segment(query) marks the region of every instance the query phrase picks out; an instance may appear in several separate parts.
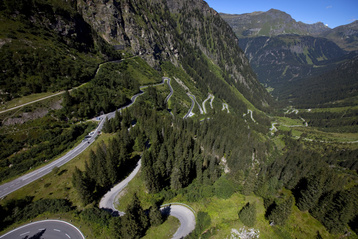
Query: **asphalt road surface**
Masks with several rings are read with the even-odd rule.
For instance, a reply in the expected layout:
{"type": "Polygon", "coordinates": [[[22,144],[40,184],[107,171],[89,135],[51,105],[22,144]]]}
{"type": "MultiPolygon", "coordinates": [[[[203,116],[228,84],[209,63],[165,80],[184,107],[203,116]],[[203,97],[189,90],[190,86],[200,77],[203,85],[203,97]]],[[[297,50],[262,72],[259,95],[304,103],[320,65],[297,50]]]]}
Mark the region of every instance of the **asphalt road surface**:
{"type": "Polygon", "coordinates": [[[172,86],[171,88],[170,80],[172,79],[165,77],[163,77],[163,81],[164,81],[166,80],[170,90],[170,92],[167,97],[166,96],[165,102],[168,102],[170,98],[173,94],[174,92],[172,86]]]}
{"type": "MultiPolygon", "coordinates": [[[[108,117],[109,119],[115,117],[115,111],[101,116],[101,120],[97,128],[96,128],[92,137],[86,139],[86,141],[83,141],[73,149],[69,151],[66,155],[40,168],[22,176],[14,180],[4,184],[0,186],[0,199],[11,193],[19,189],[44,176],[52,171],[54,167],[59,167],[63,165],[71,160],[84,151],[95,139],[97,135],[102,129],[105,117],[108,117]]],[[[137,97],[144,93],[143,92],[139,92],[131,98],[131,102],[127,105],[117,110],[124,109],[131,106],[135,101],[137,97]]]]}
{"type": "MultiPolygon", "coordinates": [[[[195,229],[196,222],[194,213],[188,208],[182,205],[170,205],[170,210],[169,215],[177,218],[180,222],[180,226],[172,238],[174,239],[178,239],[183,238],[186,236],[195,229]]],[[[164,214],[167,207],[163,207],[161,209],[164,214]]]]}
{"type": "Polygon", "coordinates": [[[78,228],[67,222],[58,220],[45,220],[41,221],[33,222],[17,228],[1,236],[0,237],[2,239],[24,239],[33,237],[34,238],[58,239],[83,239],[85,238],[81,231],[78,228]]]}
{"type": "Polygon", "coordinates": [[[136,167],[129,176],[119,183],[112,188],[103,196],[98,207],[106,210],[110,210],[113,213],[118,212],[119,215],[122,216],[126,213],[122,212],[121,212],[116,209],[114,204],[117,200],[116,199],[118,195],[128,184],[135,176],[138,173],[141,166],[141,158],[138,162],[136,167]]]}
{"type": "Polygon", "coordinates": [[[193,98],[193,95],[188,95],[191,100],[192,104],[191,103],[191,107],[188,112],[183,118],[184,119],[188,118],[192,113],[192,111],[195,105],[195,102],[193,98]]]}
{"type": "MultiPolygon", "coordinates": [[[[173,204],[169,206],[165,206],[161,208],[162,213],[169,213],[169,215],[177,218],[180,222],[180,226],[174,235],[173,238],[177,239],[182,238],[189,234],[189,233],[195,229],[195,216],[193,212],[188,208],[182,205],[173,204]]],[[[136,167],[129,176],[111,189],[103,196],[98,207],[110,211],[114,215],[124,216],[122,215],[126,214],[117,210],[114,205],[117,200],[118,195],[128,184],[136,175],[139,171],[141,166],[141,158],[138,162],[136,167]]]]}

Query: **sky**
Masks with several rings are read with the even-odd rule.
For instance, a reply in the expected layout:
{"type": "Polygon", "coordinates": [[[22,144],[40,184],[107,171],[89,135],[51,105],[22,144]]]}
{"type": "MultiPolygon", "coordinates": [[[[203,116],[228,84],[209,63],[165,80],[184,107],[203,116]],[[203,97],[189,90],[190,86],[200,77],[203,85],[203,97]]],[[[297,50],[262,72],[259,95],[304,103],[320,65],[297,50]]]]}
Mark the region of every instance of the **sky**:
{"type": "Polygon", "coordinates": [[[218,12],[233,14],[237,14],[250,13],[256,11],[267,11],[272,8],[287,12],[291,17],[297,21],[301,21],[305,23],[312,24],[318,22],[322,22],[330,28],[334,28],[338,26],[348,24],[358,19],[358,0],[205,0],[210,6],[218,12]]]}

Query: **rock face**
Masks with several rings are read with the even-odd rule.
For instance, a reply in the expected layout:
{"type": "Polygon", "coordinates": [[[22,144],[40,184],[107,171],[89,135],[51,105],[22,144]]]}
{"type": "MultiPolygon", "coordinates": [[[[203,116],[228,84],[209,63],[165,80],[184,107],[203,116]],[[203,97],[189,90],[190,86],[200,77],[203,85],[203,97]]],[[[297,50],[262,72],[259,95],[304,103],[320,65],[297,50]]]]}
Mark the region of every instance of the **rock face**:
{"type": "Polygon", "coordinates": [[[257,81],[242,50],[238,46],[238,41],[233,31],[214,9],[209,7],[207,3],[201,0],[112,0],[107,1],[99,0],[79,0],[77,6],[78,11],[90,26],[111,45],[123,45],[135,55],[139,55],[147,61],[150,65],[159,69],[162,61],[170,61],[179,67],[184,59],[197,50],[228,73],[226,80],[231,79],[233,84],[247,97],[257,94],[262,95],[260,105],[266,105],[269,97],[257,81]]]}
{"type": "Polygon", "coordinates": [[[109,43],[112,45],[122,45],[134,54],[139,55],[146,59],[152,66],[156,65],[158,59],[170,59],[175,61],[175,53],[176,51],[171,27],[168,21],[154,21],[154,14],[161,19],[165,12],[164,5],[157,1],[130,1],[126,0],[116,1],[112,0],[106,1],[88,0],[90,1],[78,1],[78,10],[86,21],[91,25],[93,29],[109,43]]]}
{"type": "Polygon", "coordinates": [[[7,37],[0,39],[0,59],[7,59],[3,71],[7,75],[1,75],[0,88],[3,92],[10,92],[12,96],[29,94],[52,90],[60,90],[73,87],[90,80],[93,76],[95,67],[98,63],[121,58],[124,54],[139,56],[156,69],[160,70],[163,63],[168,61],[186,71],[196,85],[200,86],[203,94],[221,92],[221,96],[227,96],[226,92],[231,91],[230,87],[234,88],[259,107],[266,107],[271,98],[257,81],[245,55],[238,45],[238,40],[231,28],[204,0],[104,0],[50,1],[33,0],[23,1],[21,5],[6,4],[7,11],[0,12],[4,18],[8,18],[10,26],[12,20],[19,22],[20,29],[8,29],[7,37]],[[19,45],[26,47],[26,53],[20,56],[25,59],[20,61],[14,56],[19,45]],[[28,44],[21,42],[24,38],[29,39],[28,44]],[[25,67],[21,61],[29,63],[25,67]],[[46,46],[41,40],[46,39],[46,46]],[[33,28],[28,29],[27,24],[33,28]],[[14,79],[11,84],[10,78],[14,79]]]}
{"type": "Polygon", "coordinates": [[[313,24],[307,24],[300,22],[295,21],[290,15],[284,12],[274,9],[272,9],[266,12],[258,12],[243,14],[227,14],[221,13],[222,18],[231,26],[238,37],[241,38],[261,36],[275,36],[283,34],[315,35],[318,35],[331,29],[320,22],[313,24]]]}

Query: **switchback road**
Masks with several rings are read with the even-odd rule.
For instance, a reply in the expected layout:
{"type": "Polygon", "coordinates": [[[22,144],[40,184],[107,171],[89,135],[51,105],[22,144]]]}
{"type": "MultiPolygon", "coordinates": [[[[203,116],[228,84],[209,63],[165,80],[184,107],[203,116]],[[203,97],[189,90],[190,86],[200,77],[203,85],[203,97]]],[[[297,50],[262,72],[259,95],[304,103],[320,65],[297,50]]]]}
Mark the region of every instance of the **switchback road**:
{"type": "Polygon", "coordinates": [[[116,199],[118,195],[128,184],[136,175],[138,173],[141,166],[141,158],[138,162],[136,167],[129,176],[119,183],[112,188],[103,196],[100,202],[99,207],[100,208],[114,212],[118,212],[119,215],[122,216],[126,213],[122,212],[121,212],[116,209],[114,204],[117,200],[116,199]]]}
{"type": "Polygon", "coordinates": [[[67,222],[58,220],[44,220],[42,221],[33,222],[17,228],[1,236],[0,235],[0,239],[17,239],[30,238],[63,239],[86,239],[82,233],[78,228],[71,224],[67,222]]]}
{"type": "MultiPolygon", "coordinates": [[[[194,230],[196,222],[194,213],[189,208],[182,204],[166,204],[161,207],[162,213],[169,213],[169,215],[177,218],[180,222],[180,226],[176,232],[173,236],[174,239],[178,239],[184,237],[194,230]]],[[[116,201],[117,203],[118,195],[138,173],[140,169],[141,165],[141,160],[139,160],[136,167],[129,176],[111,189],[103,196],[100,202],[99,207],[105,210],[109,210],[114,215],[119,214],[117,215],[122,216],[126,213],[116,210],[115,205],[116,201]]]]}
{"type": "MultiPolygon", "coordinates": [[[[71,160],[84,151],[89,145],[93,143],[95,139],[98,134],[102,129],[105,117],[108,117],[108,119],[114,118],[116,111],[100,116],[101,120],[98,126],[95,130],[93,136],[86,141],[82,142],[69,152],[65,155],[58,159],[40,168],[22,176],[14,180],[4,184],[0,186],[0,199],[11,193],[23,187],[40,178],[44,176],[52,171],[54,167],[59,167],[63,165],[71,160]]],[[[117,110],[121,110],[129,107],[133,105],[136,100],[138,96],[139,96],[145,93],[141,90],[140,92],[131,97],[131,102],[125,106],[123,106],[117,110]]],[[[170,85],[170,78],[163,78],[162,84],[167,81],[171,91],[168,100],[173,93],[173,90],[170,85]]]]}

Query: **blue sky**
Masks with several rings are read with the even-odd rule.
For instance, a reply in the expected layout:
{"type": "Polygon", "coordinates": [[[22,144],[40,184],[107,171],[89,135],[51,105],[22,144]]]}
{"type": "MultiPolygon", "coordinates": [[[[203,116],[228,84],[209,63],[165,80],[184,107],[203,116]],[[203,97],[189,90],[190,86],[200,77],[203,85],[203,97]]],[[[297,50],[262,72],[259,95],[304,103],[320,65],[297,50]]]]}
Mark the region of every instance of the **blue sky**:
{"type": "Polygon", "coordinates": [[[239,14],[248,13],[256,11],[267,11],[272,8],[280,10],[285,12],[292,16],[295,20],[310,24],[318,22],[322,22],[332,28],[342,25],[348,24],[358,19],[358,0],[205,0],[212,8],[219,12],[234,14],[239,14]]]}

